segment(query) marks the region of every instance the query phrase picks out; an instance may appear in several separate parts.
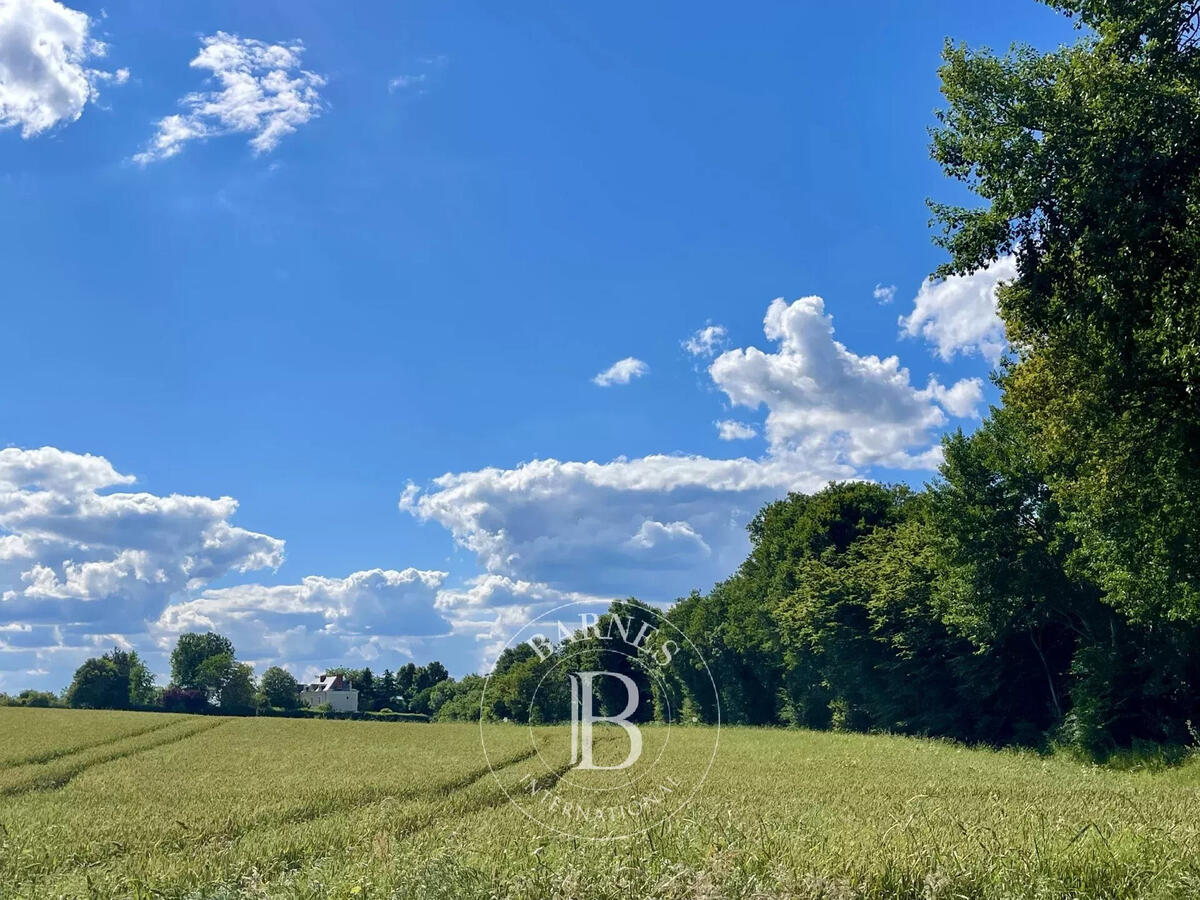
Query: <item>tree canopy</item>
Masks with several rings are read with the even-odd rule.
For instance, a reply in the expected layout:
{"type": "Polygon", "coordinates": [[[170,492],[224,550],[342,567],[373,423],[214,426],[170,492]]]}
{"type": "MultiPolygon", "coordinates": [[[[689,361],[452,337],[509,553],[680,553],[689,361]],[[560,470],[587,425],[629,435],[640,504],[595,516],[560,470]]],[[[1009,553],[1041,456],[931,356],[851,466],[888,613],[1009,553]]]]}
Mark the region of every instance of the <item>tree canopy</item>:
{"type": "Polygon", "coordinates": [[[941,76],[947,103],[934,134],[933,155],[949,176],[962,181],[981,199],[980,207],[933,206],[950,258],[942,272],[970,272],[1005,254],[1015,254],[1019,276],[1000,293],[1000,312],[1017,353],[1001,380],[1005,406],[1028,434],[1026,447],[1054,499],[1063,529],[1073,537],[1069,567],[1097,583],[1105,601],[1146,624],[1159,618],[1192,619],[1200,612],[1200,266],[1200,62],[1196,3],[1159,0],[1057,0],[1052,4],[1091,29],[1077,44],[1044,54],[1020,47],[1004,56],[948,44],[941,76]]]}
{"type": "Polygon", "coordinates": [[[65,696],[66,701],[70,706],[97,709],[125,709],[135,706],[145,706],[154,702],[153,677],[136,652],[115,648],[102,656],[87,660],[77,669],[65,696]]]}

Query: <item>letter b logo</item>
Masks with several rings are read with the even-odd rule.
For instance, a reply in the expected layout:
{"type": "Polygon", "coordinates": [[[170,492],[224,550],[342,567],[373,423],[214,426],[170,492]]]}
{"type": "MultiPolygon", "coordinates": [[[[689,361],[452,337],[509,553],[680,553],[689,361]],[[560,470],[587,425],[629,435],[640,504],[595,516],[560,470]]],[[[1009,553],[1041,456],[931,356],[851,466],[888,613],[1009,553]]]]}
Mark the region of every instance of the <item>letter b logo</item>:
{"type": "Polygon", "coordinates": [[[628,676],[622,673],[603,671],[568,673],[571,686],[571,763],[576,769],[593,770],[619,770],[628,768],[636,762],[642,753],[642,736],[639,728],[628,720],[638,707],[639,693],[636,683],[628,676]],[[593,727],[594,722],[608,722],[620,726],[629,737],[630,749],[626,759],[618,765],[612,766],[595,765],[593,759],[593,727]],[[625,686],[628,696],[628,702],[623,712],[615,716],[597,716],[593,714],[593,682],[596,676],[609,676],[617,679],[625,686]]]}

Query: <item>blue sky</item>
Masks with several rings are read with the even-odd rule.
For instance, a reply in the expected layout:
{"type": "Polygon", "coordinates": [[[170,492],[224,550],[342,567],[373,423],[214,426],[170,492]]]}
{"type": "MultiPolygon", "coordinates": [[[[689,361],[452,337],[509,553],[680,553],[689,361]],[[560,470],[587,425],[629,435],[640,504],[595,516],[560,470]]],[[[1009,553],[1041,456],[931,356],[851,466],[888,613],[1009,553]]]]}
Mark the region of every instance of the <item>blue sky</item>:
{"type": "Polygon", "coordinates": [[[441,657],[457,675],[478,668],[520,615],[564,597],[633,595],[663,602],[726,575],[745,552],[744,522],[763,501],[837,477],[928,480],[941,431],[974,427],[993,392],[985,379],[1000,345],[990,296],[1006,262],[974,277],[921,287],[942,256],[930,242],[924,198],[961,199],[927,156],[944,37],[981,45],[1070,41],[1070,26],[1042,5],[950,2],[697,4],[254,3],[102,4],[15,0],[0,10],[0,190],[7,387],[0,402],[0,617],[0,689],[64,686],[80,659],[119,642],[138,648],[165,674],[165,651],[180,629],[213,627],[231,634],[244,658],[311,671],[333,663],[382,667],[441,657]],[[627,358],[606,386],[594,378],[627,358]]]}

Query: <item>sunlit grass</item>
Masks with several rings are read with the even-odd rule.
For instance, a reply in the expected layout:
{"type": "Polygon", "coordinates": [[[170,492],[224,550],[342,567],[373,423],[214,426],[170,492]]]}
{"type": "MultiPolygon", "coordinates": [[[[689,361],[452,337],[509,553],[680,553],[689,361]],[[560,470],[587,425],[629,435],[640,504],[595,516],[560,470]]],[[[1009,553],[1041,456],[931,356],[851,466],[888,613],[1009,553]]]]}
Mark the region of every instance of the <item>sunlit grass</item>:
{"type": "MultiPolygon", "coordinates": [[[[105,714],[0,709],[0,743],[8,760],[48,752],[44,727],[23,725],[45,715],[69,751],[48,761],[0,768],[10,792],[0,798],[0,897],[260,897],[857,898],[1191,898],[1200,895],[1200,770],[1194,762],[1158,771],[1113,771],[1062,758],[968,749],[947,742],[778,730],[724,729],[717,762],[692,804],[631,840],[600,842],[562,836],[519,811],[504,795],[562,763],[563,731],[498,725],[486,730],[499,781],[487,770],[475,725],[435,725],[105,714]]],[[[674,729],[671,744],[702,760],[714,734],[707,728],[674,729]]]]}

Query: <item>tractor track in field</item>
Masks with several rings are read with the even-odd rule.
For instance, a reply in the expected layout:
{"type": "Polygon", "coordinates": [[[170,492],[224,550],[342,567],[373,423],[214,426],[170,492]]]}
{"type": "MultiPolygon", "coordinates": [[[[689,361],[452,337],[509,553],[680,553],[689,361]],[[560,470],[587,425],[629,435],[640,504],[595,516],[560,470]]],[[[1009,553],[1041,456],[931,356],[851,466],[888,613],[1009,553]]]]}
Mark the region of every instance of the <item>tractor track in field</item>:
{"type": "MultiPolygon", "coordinates": [[[[392,830],[393,837],[407,838],[440,824],[444,819],[437,814],[411,815],[407,821],[392,830]]],[[[509,794],[501,787],[499,794],[485,797],[462,807],[456,807],[454,811],[458,816],[466,816],[501,807],[510,800],[509,794]]],[[[550,772],[549,776],[542,776],[538,778],[539,790],[552,791],[564,775],[573,767],[573,763],[567,763],[550,772]]]]}
{"type": "MultiPolygon", "coordinates": [[[[374,792],[351,801],[333,805],[322,803],[287,811],[281,815],[248,822],[243,826],[226,827],[222,830],[194,836],[183,835],[156,845],[154,849],[155,854],[175,855],[194,852],[217,845],[231,846],[251,835],[262,831],[302,825],[347,812],[355,812],[392,801],[407,802],[425,799],[448,798],[474,785],[495,771],[501,771],[536,756],[535,748],[505,758],[495,765],[475,769],[447,782],[427,788],[418,787],[399,791],[374,792]]],[[[105,848],[102,854],[82,854],[63,861],[69,864],[56,873],[62,875],[75,868],[93,865],[102,860],[106,864],[145,853],[148,847],[140,846],[113,851],[111,847],[105,848]]],[[[180,821],[180,825],[187,829],[187,823],[180,821]]]]}
{"type": "MultiPolygon", "coordinates": [[[[411,800],[424,799],[438,799],[445,801],[481,782],[491,775],[533,758],[537,753],[537,748],[512,755],[497,764],[478,769],[428,791],[418,791],[403,797],[395,795],[366,802],[343,806],[314,816],[271,824],[282,825],[299,825],[349,811],[357,811],[393,799],[411,800]]],[[[401,820],[402,824],[388,829],[391,835],[398,838],[409,837],[436,825],[444,819],[436,813],[411,815],[401,820]]],[[[501,806],[509,800],[509,794],[498,784],[499,790],[497,794],[454,809],[457,814],[468,815],[501,806]]],[[[572,766],[570,762],[550,772],[548,776],[541,776],[538,781],[543,790],[551,791],[572,766]]],[[[264,826],[260,825],[246,832],[259,830],[264,826]]],[[[246,833],[237,836],[239,841],[246,833]]],[[[596,743],[604,742],[603,738],[596,743]]]]}
{"type": "Polygon", "coordinates": [[[105,738],[71,748],[44,751],[24,757],[7,761],[0,765],[0,772],[18,768],[27,765],[39,765],[58,760],[90,750],[132,739],[179,724],[180,719],[172,719],[145,728],[122,734],[105,738]]]}
{"type": "MultiPolygon", "coordinates": [[[[509,792],[501,785],[499,795],[486,798],[454,811],[461,815],[472,815],[485,810],[498,808],[511,800],[509,792]]],[[[442,820],[434,816],[412,816],[410,827],[403,826],[395,833],[397,837],[410,837],[438,824],[442,820]]],[[[539,793],[552,791],[567,772],[575,766],[569,762],[550,771],[548,775],[538,777],[537,782],[539,793]]],[[[601,744],[607,742],[610,738],[602,737],[595,742],[601,744]]],[[[510,763],[505,763],[497,769],[507,768],[510,763]]],[[[535,754],[529,753],[523,759],[527,759],[535,754]]]]}
{"type": "MultiPolygon", "coordinates": [[[[374,794],[349,803],[338,805],[331,808],[326,804],[299,810],[275,820],[254,823],[234,836],[237,841],[253,832],[269,828],[278,828],[305,824],[348,812],[355,812],[391,801],[404,802],[425,799],[444,799],[469,788],[494,772],[506,769],[534,757],[538,751],[532,749],[514,754],[495,765],[474,769],[457,778],[431,787],[374,794]]],[[[228,837],[227,833],[218,837],[228,837]]]]}
{"type": "MultiPolygon", "coordinates": [[[[536,749],[522,751],[504,759],[495,766],[488,766],[472,770],[457,778],[428,788],[374,793],[351,802],[330,807],[327,803],[301,809],[275,820],[255,823],[234,835],[236,841],[249,834],[267,828],[278,828],[305,824],[348,812],[354,812],[392,801],[404,802],[425,799],[446,798],[467,789],[495,771],[507,769],[536,755],[536,749]]],[[[228,832],[219,836],[228,837],[228,832]]]]}
{"type": "MultiPolygon", "coordinates": [[[[332,807],[322,804],[294,811],[277,818],[269,818],[249,823],[244,827],[224,830],[190,838],[186,835],[150,848],[145,846],[122,848],[114,852],[111,846],[100,856],[89,854],[62,860],[67,865],[54,871],[42,873],[45,878],[67,877],[84,867],[121,865],[123,860],[144,854],[151,849],[155,855],[163,854],[173,856],[183,853],[194,853],[220,845],[222,850],[229,849],[249,836],[262,831],[302,825],[347,812],[354,812],[392,801],[402,802],[429,799],[439,801],[440,809],[411,814],[386,827],[386,832],[394,839],[405,839],[421,833],[445,821],[446,815],[445,802],[498,772],[506,770],[537,755],[537,748],[533,748],[513,754],[493,765],[478,768],[450,781],[425,789],[402,790],[367,797],[332,807]]],[[[500,785],[497,791],[453,808],[454,816],[464,817],[499,807],[510,801],[508,795],[500,785]]],[[[572,766],[568,763],[538,778],[541,790],[551,791],[572,766]]],[[[178,740],[210,730],[216,725],[181,736],[178,740]]],[[[314,862],[325,857],[319,854],[307,862],[314,862]]],[[[148,750],[172,742],[164,742],[142,750],[148,750]]]]}
{"type": "MultiPolygon", "coordinates": [[[[89,760],[62,770],[49,773],[43,773],[29,780],[0,789],[0,798],[9,798],[33,792],[50,791],[63,788],[78,776],[96,767],[107,763],[129,758],[149,751],[173,744],[212,730],[224,724],[227,719],[217,719],[215,722],[177,734],[170,735],[164,740],[160,740],[146,745],[120,751],[89,760]]],[[[163,730],[168,726],[162,726],[143,732],[139,736],[163,730]]]]}
{"type": "MultiPolygon", "coordinates": [[[[445,800],[479,783],[491,775],[533,758],[538,752],[536,746],[505,758],[496,764],[478,768],[450,781],[437,785],[430,789],[388,793],[337,806],[331,809],[325,804],[319,809],[306,810],[302,815],[291,815],[275,821],[257,823],[235,835],[235,840],[239,840],[250,833],[270,827],[284,827],[304,824],[339,814],[357,811],[394,800],[409,801],[424,799],[445,800]]],[[[546,790],[551,790],[571,766],[567,764],[551,772],[546,782],[546,790]]],[[[507,794],[501,789],[501,802],[507,799],[507,794]]],[[[501,804],[487,804],[479,809],[501,804]]],[[[606,738],[602,738],[596,742],[601,744],[606,738]]],[[[472,807],[467,813],[476,811],[472,807]]]]}

